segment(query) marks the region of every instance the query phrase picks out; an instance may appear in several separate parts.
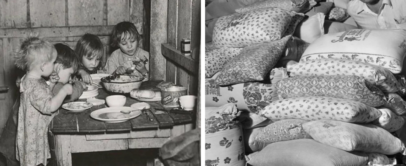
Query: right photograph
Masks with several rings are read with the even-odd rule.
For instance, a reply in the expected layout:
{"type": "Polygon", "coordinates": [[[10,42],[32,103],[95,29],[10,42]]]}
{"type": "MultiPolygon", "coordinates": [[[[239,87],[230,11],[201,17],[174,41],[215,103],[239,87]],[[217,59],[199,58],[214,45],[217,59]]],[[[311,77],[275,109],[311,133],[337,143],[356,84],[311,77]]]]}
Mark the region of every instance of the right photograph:
{"type": "Polygon", "coordinates": [[[406,166],[406,128],[405,124],[406,102],[406,75],[404,58],[406,54],[406,1],[402,0],[220,0],[205,0],[205,89],[204,93],[205,97],[205,166],[316,166],[406,166]]]}

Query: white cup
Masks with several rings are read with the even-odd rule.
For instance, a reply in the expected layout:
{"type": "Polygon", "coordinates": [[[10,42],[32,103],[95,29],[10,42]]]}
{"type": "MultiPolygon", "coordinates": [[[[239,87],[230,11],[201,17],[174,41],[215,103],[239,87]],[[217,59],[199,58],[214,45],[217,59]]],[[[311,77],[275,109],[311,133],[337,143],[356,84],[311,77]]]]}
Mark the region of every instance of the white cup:
{"type": "Polygon", "coordinates": [[[194,106],[195,106],[196,100],[197,97],[193,95],[187,95],[179,97],[179,101],[182,108],[183,109],[189,111],[193,110],[194,106]]]}

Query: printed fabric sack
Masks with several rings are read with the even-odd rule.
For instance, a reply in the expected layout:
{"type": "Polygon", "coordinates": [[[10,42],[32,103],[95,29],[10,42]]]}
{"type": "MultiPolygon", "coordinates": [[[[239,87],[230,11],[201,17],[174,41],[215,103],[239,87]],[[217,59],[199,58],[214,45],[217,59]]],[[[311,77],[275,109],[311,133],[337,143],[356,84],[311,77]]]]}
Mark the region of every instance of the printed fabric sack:
{"type": "Polygon", "coordinates": [[[393,74],[388,70],[379,66],[371,65],[370,64],[357,61],[346,60],[336,59],[321,59],[303,62],[301,62],[287,66],[287,69],[292,77],[297,76],[348,76],[352,75],[361,77],[376,85],[383,91],[388,93],[392,92],[396,92],[403,89],[393,74]]]}
{"type": "Polygon", "coordinates": [[[406,113],[406,103],[403,99],[402,97],[395,93],[389,93],[387,96],[387,104],[386,102],[385,107],[390,109],[398,115],[402,115],[406,113]]]}
{"type": "Polygon", "coordinates": [[[279,142],[268,145],[261,151],[250,154],[246,157],[248,163],[254,166],[324,166],[371,166],[376,164],[381,166],[386,165],[391,165],[396,164],[396,160],[393,158],[389,158],[385,155],[374,153],[358,153],[348,152],[323,144],[311,139],[299,139],[295,140],[279,142]]]}
{"type": "Polygon", "coordinates": [[[347,151],[353,151],[372,152],[384,154],[391,155],[405,151],[405,146],[400,140],[384,129],[380,127],[370,124],[360,125],[362,124],[355,124],[337,121],[327,120],[320,120],[318,121],[313,121],[305,123],[302,125],[305,131],[315,140],[321,143],[328,145],[347,151]]]}
{"type": "Polygon", "coordinates": [[[275,94],[277,99],[282,99],[300,97],[317,96],[321,96],[339,98],[351,100],[358,101],[372,107],[382,106],[382,105],[386,104],[385,96],[383,92],[378,88],[374,85],[370,83],[363,78],[356,76],[298,76],[294,77],[283,79],[275,85],[275,94]]]}
{"type": "Polygon", "coordinates": [[[274,7],[280,8],[289,11],[294,11],[300,13],[304,13],[308,11],[314,6],[318,3],[317,2],[313,0],[267,0],[263,1],[258,1],[246,7],[242,8],[236,10],[236,12],[242,13],[261,9],[265,8],[274,7]]]}
{"type": "Polygon", "coordinates": [[[206,78],[210,78],[211,77],[221,70],[226,63],[236,56],[241,52],[242,48],[219,48],[221,49],[216,49],[205,53],[205,66],[206,78]]]}
{"type": "Polygon", "coordinates": [[[346,122],[363,123],[367,123],[373,121],[377,119],[381,116],[381,112],[377,109],[372,107],[366,106],[365,104],[351,100],[335,98],[327,97],[316,97],[312,96],[310,97],[303,97],[293,98],[278,100],[269,104],[269,105],[260,111],[260,115],[262,115],[272,120],[275,119],[293,119],[316,120],[336,120],[346,122]]]}
{"type": "Polygon", "coordinates": [[[377,126],[381,127],[386,130],[390,132],[394,132],[400,129],[404,124],[404,118],[400,116],[397,115],[390,110],[386,108],[382,108],[378,109],[380,110],[382,114],[380,118],[371,123],[377,126]]]}
{"type": "Polygon", "coordinates": [[[404,58],[406,51],[406,31],[402,30],[378,30],[356,29],[332,34],[326,34],[316,40],[307,48],[302,57],[301,62],[318,59],[328,58],[339,59],[344,59],[354,61],[359,61],[383,67],[396,74],[401,73],[404,58]]]}
{"type": "Polygon", "coordinates": [[[224,16],[219,18],[216,23],[214,28],[212,41],[218,48],[225,47],[243,47],[248,46],[254,44],[262,43],[277,40],[282,38],[288,28],[292,18],[296,14],[277,8],[267,8],[244,13],[236,13],[232,15],[224,16]]]}
{"type": "Polygon", "coordinates": [[[308,122],[306,120],[296,119],[283,119],[285,120],[280,120],[272,123],[264,127],[257,128],[253,129],[249,137],[248,144],[252,151],[260,151],[269,144],[284,141],[299,139],[312,138],[303,130],[302,125],[302,123],[308,122]]]}
{"type": "Polygon", "coordinates": [[[234,104],[230,104],[217,108],[212,108],[206,107],[205,114],[206,131],[205,138],[205,165],[230,166],[245,166],[246,162],[244,156],[245,154],[242,129],[240,124],[236,121],[231,121],[233,114],[229,118],[230,112],[235,112],[236,108],[234,104]]]}

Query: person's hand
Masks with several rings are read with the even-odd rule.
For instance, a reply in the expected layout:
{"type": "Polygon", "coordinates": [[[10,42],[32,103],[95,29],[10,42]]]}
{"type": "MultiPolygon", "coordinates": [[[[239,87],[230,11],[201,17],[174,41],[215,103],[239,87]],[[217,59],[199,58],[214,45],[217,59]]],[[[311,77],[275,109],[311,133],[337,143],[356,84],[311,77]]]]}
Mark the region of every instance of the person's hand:
{"type": "Polygon", "coordinates": [[[65,84],[62,89],[64,91],[66,91],[64,92],[68,95],[71,95],[73,91],[72,85],[70,84],[65,84]]]}
{"type": "Polygon", "coordinates": [[[79,72],[79,73],[83,81],[88,84],[92,84],[92,82],[93,82],[91,77],[90,74],[89,75],[86,71],[82,70],[80,71],[79,72]]]}
{"type": "Polygon", "coordinates": [[[124,74],[125,74],[127,69],[127,68],[123,66],[119,66],[116,70],[115,73],[117,74],[121,74],[119,75],[124,74]]]}
{"type": "Polygon", "coordinates": [[[55,72],[53,72],[50,76],[50,77],[49,81],[54,84],[56,84],[59,80],[60,79],[57,73],[55,72]]]}
{"type": "Polygon", "coordinates": [[[149,72],[148,71],[146,68],[145,63],[137,63],[139,64],[135,65],[135,69],[139,71],[141,74],[145,75],[149,72]]]}

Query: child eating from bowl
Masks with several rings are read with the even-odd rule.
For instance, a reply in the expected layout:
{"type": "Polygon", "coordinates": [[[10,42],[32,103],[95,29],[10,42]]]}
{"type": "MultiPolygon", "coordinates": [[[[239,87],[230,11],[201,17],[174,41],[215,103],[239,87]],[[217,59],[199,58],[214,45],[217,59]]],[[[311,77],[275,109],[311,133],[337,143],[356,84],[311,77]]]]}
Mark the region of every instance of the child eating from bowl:
{"type": "Polygon", "coordinates": [[[115,50],[109,57],[105,68],[109,74],[127,74],[133,77],[145,78],[143,80],[148,80],[149,65],[148,61],[149,57],[149,53],[142,49],[140,46],[141,35],[139,34],[137,29],[132,22],[119,22],[114,28],[112,32],[111,39],[111,46],[119,49],[115,50]]]}

